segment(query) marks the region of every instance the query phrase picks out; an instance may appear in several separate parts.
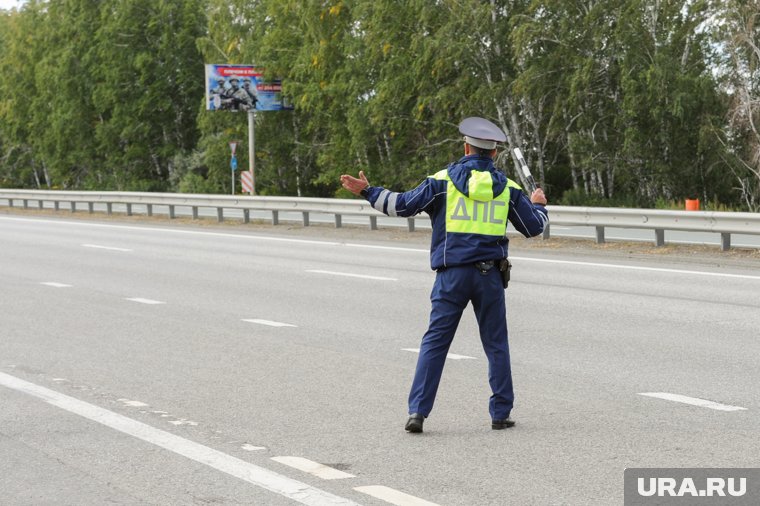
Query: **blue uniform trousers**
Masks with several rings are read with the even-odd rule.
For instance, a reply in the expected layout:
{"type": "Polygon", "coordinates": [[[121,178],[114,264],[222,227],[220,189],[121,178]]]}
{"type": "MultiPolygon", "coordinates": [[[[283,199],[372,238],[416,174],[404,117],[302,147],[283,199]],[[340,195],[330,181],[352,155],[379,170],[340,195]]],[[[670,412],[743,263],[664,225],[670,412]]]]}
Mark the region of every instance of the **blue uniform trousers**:
{"type": "Polygon", "coordinates": [[[432,409],[448,351],[465,307],[471,300],[479,327],[481,341],[489,362],[489,381],[493,394],[490,398],[489,409],[492,419],[503,419],[508,417],[513,406],[514,397],[509,352],[504,289],[498,269],[494,267],[484,275],[473,264],[447,268],[437,273],[431,296],[432,307],[429,327],[422,339],[415,375],[409,397],[409,414],[416,413],[428,416],[432,409]]]}

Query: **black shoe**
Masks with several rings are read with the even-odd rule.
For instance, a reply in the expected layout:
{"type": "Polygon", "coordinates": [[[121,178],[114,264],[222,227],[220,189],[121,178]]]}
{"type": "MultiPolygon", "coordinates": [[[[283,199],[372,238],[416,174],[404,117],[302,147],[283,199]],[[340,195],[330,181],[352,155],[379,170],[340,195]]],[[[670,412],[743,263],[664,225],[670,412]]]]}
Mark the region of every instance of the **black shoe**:
{"type": "Polygon", "coordinates": [[[492,430],[500,430],[512,427],[515,425],[515,421],[514,421],[509,418],[505,418],[507,419],[492,420],[492,430]]]}
{"type": "Polygon", "coordinates": [[[414,413],[410,415],[410,416],[405,426],[405,430],[411,433],[419,433],[423,432],[424,416],[418,413],[414,413]]]}

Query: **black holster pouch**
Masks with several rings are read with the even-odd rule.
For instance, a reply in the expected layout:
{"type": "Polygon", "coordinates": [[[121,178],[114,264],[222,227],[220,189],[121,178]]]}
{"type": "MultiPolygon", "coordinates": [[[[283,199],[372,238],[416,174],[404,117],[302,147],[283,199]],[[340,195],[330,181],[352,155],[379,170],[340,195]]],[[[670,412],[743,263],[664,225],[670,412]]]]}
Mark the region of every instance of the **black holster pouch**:
{"type": "Polygon", "coordinates": [[[512,265],[507,258],[499,260],[498,266],[501,277],[504,289],[508,288],[508,284],[510,279],[510,273],[512,265]]]}

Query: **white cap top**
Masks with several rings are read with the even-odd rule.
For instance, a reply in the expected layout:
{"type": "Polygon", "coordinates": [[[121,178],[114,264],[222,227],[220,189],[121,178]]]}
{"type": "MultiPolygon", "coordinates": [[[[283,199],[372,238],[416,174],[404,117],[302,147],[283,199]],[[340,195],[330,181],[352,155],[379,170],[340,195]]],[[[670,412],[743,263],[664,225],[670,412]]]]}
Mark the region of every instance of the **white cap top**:
{"type": "Polygon", "coordinates": [[[473,146],[483,149],[495,149],[497,143],[506,141],[506,136],[500,128],[491,122],[483,118],[477,117],[470,117],[463,120],[459,125],[459,130],[464,136],[465,142],[473,146]]]}

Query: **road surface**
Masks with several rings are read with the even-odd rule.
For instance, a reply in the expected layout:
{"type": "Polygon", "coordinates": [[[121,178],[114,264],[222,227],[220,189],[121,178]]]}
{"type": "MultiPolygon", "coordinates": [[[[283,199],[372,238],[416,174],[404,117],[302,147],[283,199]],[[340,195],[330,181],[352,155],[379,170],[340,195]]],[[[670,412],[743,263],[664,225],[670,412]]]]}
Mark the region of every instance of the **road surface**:
{"type": "Polygon", "coordinates": [[[197,227],[167,222],[136,223],[0,214],[0,496],[4,505],[51,504],[280,504],[597,505],[622,504],[625,467],[757,467],[760,453],[760,366],[760,269],[750,263],[726,265],[673,259],[590,256],[576,250],[512,249],[513,277],[507,299],[516,398],[516,428],[492,432],[488,415],[487,365],[471,310],[466,312],[450,352],[436,404],[422,435],[405,434],[406,402],[422,333],[426,330],[432,279],[425,243],[386,241],[369,231],[352,240],[301,234],[292,230],[253,231],[238,227],[197,227]]]}

